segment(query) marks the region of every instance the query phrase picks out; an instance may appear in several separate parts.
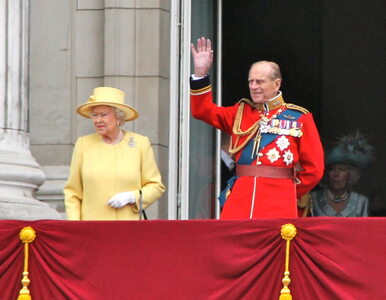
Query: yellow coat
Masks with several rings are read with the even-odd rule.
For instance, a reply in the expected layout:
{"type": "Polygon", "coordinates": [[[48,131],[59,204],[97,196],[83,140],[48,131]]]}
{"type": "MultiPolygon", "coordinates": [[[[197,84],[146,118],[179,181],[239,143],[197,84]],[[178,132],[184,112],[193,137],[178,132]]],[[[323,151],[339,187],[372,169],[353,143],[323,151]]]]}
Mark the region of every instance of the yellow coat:
{"type": "Polygon", "coordinates": [[[139,220],[139,190],[142,190],[143,204],[144,209],[150,205],[160,197],[165,189],[157,166],[149,139],[145,136],[130,132],[125,132],[125,136],[120,143],[113,145],[105,143],[99,134],[93,134],[82,137],[77,140],[72,159],[69,177],[64,189],[66,213],[69,220],[139,220]],[[127,205],[119,209],[112,208],[107,203],[116,193],[133,191],[136,198],[136,205],[127,205]]]}

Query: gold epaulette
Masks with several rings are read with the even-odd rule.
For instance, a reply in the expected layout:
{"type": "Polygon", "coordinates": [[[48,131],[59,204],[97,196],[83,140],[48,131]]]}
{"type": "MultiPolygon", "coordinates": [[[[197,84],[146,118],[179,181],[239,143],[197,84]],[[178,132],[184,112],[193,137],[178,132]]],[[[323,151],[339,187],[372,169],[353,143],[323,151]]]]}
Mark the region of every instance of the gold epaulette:
{"type": "Polygon", "coordinates": [[[287,110],[288,109],[290,109],[299,111],[303,113],[304,114],[306,114],[310,112],[306,109],[300,106],[294,104],[288,103],[286,105],[287,110]]]}
{"type": "Polygon", "coordinates": [[[243,98],[239,100],[238,103],[239,104],[243,103],[244,102],[252,106],[252,107],[256,107],[256,102],[255,104],[252,100],[245,98],[243,98]]]}
{"type": "Polygon", "coordinates": [[[211,91],[212,87],[211,84],[208,85],[202,88],[198,89],[191,89],[190,91],[191,95],[200,95],[208,92],[211,91]]]}

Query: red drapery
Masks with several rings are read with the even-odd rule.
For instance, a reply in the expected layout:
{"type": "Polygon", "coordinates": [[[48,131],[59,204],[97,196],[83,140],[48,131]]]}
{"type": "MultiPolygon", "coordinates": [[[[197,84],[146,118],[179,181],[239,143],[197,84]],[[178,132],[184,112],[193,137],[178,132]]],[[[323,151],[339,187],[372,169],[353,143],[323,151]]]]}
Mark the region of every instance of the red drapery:
{"type": "Polygon", "coordinates": [[[285,243],[280,234],[281,225],[293,223],[297,229],[297,235],[291,242],[290,253],[290,290],[294,300],[320,299],[324,300],[337,299],[386,299],[386,218],[303,218],[299,219],[281,219],[226,221],[205,220],[199,221],[116,221],[112,222],[98,221],[22,221],[10,220],[0,221],[0,300],[16,300],[21,286],[23,263],[23,245],[19,238],[19,231],[26,226],[34,227],[37,237],[30,245],[29,276],[31,281],[29,288],[33,300],[72,299],[96,300],[127,299],[145,300],[150,299],[187,300],[219,299],[234,300],[266,300],[279,299],[284,269],[285,243]]]}

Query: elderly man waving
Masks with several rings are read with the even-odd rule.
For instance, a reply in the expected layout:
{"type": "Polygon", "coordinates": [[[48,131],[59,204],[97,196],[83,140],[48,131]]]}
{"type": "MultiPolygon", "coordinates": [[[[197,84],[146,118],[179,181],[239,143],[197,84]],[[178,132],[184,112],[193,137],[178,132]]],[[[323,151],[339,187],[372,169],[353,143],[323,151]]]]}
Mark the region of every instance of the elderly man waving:
{"type": "Polygon", "coordinates": [[[321,179],[324,169],[323,151],[318,132],[311,113],[304,108],[285,102],[280,88],[282,79],[279,66],[275,62],[265,61],[260,61],[253,63],[249,71],[248,78],[251,100],[243,98],[231,107],[220,107],[213,103],[211,86],[208,73],[213,61],[213,52],[210,40],[203,37],[197,40],[196,46],[192,44],[191,49],[194,62],[194,74],[190,77],[191,95],[191,107],[193,116],[231,135],[231,140],[229,150],[236,160],[236,175],[228,186],[227,197],[220,219],[247,219],[262,218],[297,217],[297,200],[315,186],[321,179]]]}

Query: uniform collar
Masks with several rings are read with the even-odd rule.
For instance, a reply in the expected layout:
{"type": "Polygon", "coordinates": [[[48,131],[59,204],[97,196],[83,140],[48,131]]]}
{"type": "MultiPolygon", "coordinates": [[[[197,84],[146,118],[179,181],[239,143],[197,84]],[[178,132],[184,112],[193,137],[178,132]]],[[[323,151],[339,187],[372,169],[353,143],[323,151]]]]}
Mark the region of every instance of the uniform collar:
{"type": "Polygon", "coordinates": [[[284,100],[282,96],[282,92],[280,90],[278,94],[278,95],[266,102],[267,103],[256,104],[256,108],[260,111],[266,111],[266,112],[274,110],[278,108],[284,104],[284,100]]]}

